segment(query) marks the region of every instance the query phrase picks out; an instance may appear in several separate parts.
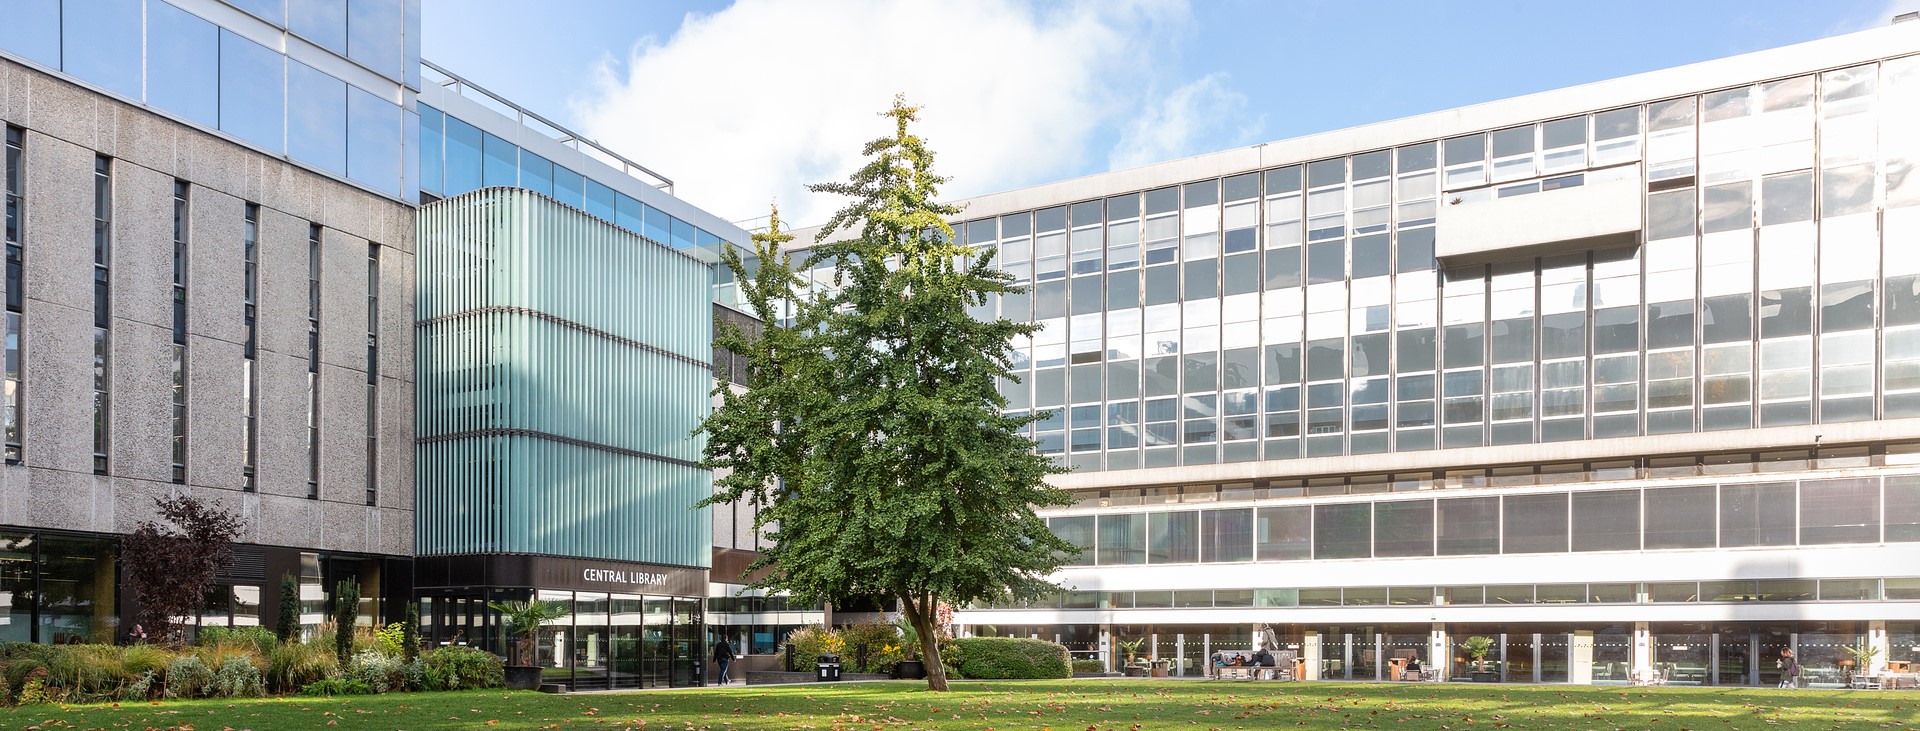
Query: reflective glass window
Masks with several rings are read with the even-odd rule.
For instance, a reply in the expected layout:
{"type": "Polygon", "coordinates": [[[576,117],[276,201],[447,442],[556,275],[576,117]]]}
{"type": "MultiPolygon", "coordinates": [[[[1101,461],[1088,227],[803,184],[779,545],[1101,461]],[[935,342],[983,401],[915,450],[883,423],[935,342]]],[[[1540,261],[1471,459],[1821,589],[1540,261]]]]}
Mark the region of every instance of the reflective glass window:
{"type": "Polygon", "coordinates": [[[1888,542],[1920,542],[1920,477],[1910,476],[1890,476],[1885,479],[1885,518],[1884,539],[1888,542]]]}
{"type": "Polygon", "coordinates": [[[1427,500],[1378,502],[1374,504],[1374,555],[1380,557],[1420,557],[1433,555],[1434,523],[1434,502],[1427,500]]]}
{"type": "Polygon", "coordinates": [[[220,36],[220,129],[276,153],[284,151],[283,131],[285,58],[278,52],[222,29],[220,36]]]}
{"type": "Polygon", "coordinates": [[[8,3],[6,22],[0,22],[0,48],[50,68],[59,68],[61,60],[60,0],[13,0],[8,3]]]}
{"type": "Polygon", "coordinates": [[[1313,555],[1313,510],[1305,505],[1294,505],[1294,507],[1260,508],[1254,519],[1254,543],[1258,560],[1305,560],[1313,555]]]}
{"type": "Polygon", "coordinates": [[[284,28],[287,21],[286,4],[287,0],[224,0],[224,1],[268,22],[284,28]]]}
{"type": "MultiPolygon", "coordinates": [[[[450,115],[445,117],[446,128],[445,195],[450,196],[457,195],[482,187],[482,157],[483,133],[476,127],[450,115]]],[[[608,209],[602,217],[611,220],[611,189],[605,189],[609,196],[608,209]]],[[[594,213],[593,209],[589,205],[589,212],[594,213]]]]}
{"type": "Polygon", "coordinates": [[[288,29],[312,42],[342,55],[347,55],[347,0],[292,0],[288,8],[288,29]]]}
{"type": "Polygon", "coordinates": [[[518,185],[518,156],[519,150],[516,145],[489,133],[484,133],[483,151],[484,155],[483,178],[485,187],[504,186],[512,187],[518,185]]]}
{"type": "Polygon", "coordinates": [[[444,144],[446,117],[441,111],[424,104],[418,104],[420,119],[420,185],[422,189],[439,193],[445,190],[445,156],[444,144]]]}
{"type": "Polygon", "coordinates": [[[219,34],[217,26],[161,0],[147,0],[147,62],[146,99],[149,104],[212,128],[218,128],[219,110],[219,34]]]}
{"type": "Polygon", "coordinates": [[[1574,551],[1605,551],[1636,550],[1640,548],[1641,523],[1641,503],[1639,490],[1611,490],[1575,492],[1572,501],[1572,547],[1574,551]]]}
{"type": "Polygon", "coordinates": [[[1148,518],[1149,545],[1148,562],[1153,564],[1172,563],[1193,563],[1198,561],[1199,541],[1199,511],[1194,511],[1149,513],[1148,518]]]}
{"type": "Polygon", "coordinates": [[[348,176],[375,189],[397,194],[401,186],[401,108],[353,86],[348,92],[348,176]]]}
{"type": "Polygon", "coordinates": [[[287,154],[294,159],[338,175],[347,174],[348,134],[347,85],[342,81],[294,60],[288,67],[288,107],[291,114],[287,154]]]}
{"type": "Polygon", "coordinates": [[[1644,548],[1648,550],[1683,548],[1706,548],[1715,546],[1716,489],[1713,485],[1645,490],[1643,495],[1645,532],[1644,548]]]}
{"type": "Polygon", "coordinates": [[[1202,511],[1203,560],[1207,562],[1240,562],[1249,561],[1253,559],[1254,511],[1249,508],[1237,509],[1213,510],[1202,511]]]}
{"type": "Polygon", "coordinates": [[[1795,487],[1793,483],[1764,483],[1760,484],[1726,485],[1720,486],[1720,534],[1719,545],[1723,547],[1792,546],[1796,541],[1795,500],[1795,487]]]}
{"type": "Polygon", "coordinates": [[[1146,562],[1146,535],[1147,523],[1145,513],[1099,515],[1097,523],[1098,539],[1097,564],[1102,565],[1119,565],[1142,564],[1146,562]]]}
{"type": "Polygon", "coordinates": [[[1517,495],[1504,497],[1503,553],[1540,553],[1563,552],[1568,551],[1568,495],[1564,493],[1539,495],[1517,495]]]}
{"type": "Polygon", "coordinates": [[[1485,555],[1498,553],[1500,537],[1500,499],[1496,497],[1441,499],[1436,504],[1436,536],[1439,555],[1485,555]]]}
{"type": "Polygon", "coordinates": [[[1070,517],[1055,517],[1048,520],[1049,527],[1054,534],[1067,542],[1083,549],[1083,551],[1069,560],[1067,565],[1093,565],[1095,561],[1095,516],[1072,516],[1070,517]]]}
{"type": "Polygon", "coordinates": [[[1367,503],[1314,505],[1314,559],[1368,558],[1371,554],[1370,546],[1372,535],[1372,514],[1371,505],[1367,503]]]}
{"type": "Polygon", "coordinates": [[[348,5],[347,40],[347,55],[355,61],[393,80],[402,81],[405,61],[403,45],[404,37],[403,0],[351,0],[348,5]]]}
{"type": "Polygon", "coordinates": [[[1877,477],[1802,481],[1800,485],[1800,542],[1805,545],[1878,542],[1880,538],[1880,486],[1877,477]]]}
{"type": "Polygon", "coordinates": [[[584,208],[584,189],[585,179],[581,174],[568,169],[563,166],[554,165],[554,197],[564,203],[579,208],[584,208]]]}
{"type": "Polygon", "coordinates": [[[537,155],[523,150],[520,163],[521,169],[520,187],[550,196],[554,196],[554,165],[549,161],[537,155]]]}
{"type": "Polygon", "coordinates": [[[616,206],[617,194],[609,187],[592,179],[586,179],[585,184],[585,204],[584,209],[591,215],[597,216],[608,221],[613,221],[616,215],[616,206]]]}
{"type": "Polygon", "coordinates": [[[70,2],[62,16],[61,44],[62,48],[60,68],[67,73],[125,97],[137,100],[142,99],[143,75],[142,0],[90,0],[83,8],[70,2]]]}

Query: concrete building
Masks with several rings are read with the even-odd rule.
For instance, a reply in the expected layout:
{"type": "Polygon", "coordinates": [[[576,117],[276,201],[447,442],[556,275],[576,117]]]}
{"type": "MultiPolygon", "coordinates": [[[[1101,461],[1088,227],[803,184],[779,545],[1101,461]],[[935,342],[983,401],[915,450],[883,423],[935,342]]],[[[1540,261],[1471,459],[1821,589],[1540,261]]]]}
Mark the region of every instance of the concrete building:
{"type": "Polygon", "coordinates": [[[1464,680],[1467,637],[1491,638],[1490,672],[1510,682],[1776,684],[1782,650],[1796,651],[1812,685],[1839,685],[1853,669],[1845,646],[1880,646],[1879,664],[1920,661],[1920,623],[1920,345],[1920,23],[1907,23],[1785,48],[975,198],[953,229],[1032,291],[995,302],[997,314],[1046,326],[1020,350],[1019,381],[1003,384],[1011,411],[1047,410],[1032,436],[1074,472],[1056,479],[1078,502],[1047,516],[1056,532],[1086,549],[1058,578],[1070,591],[1039,604],[971,606],[958,614],[965,631],[1060,639],[1081,655],[1119,662],[1118,642],[1137,640],[1176,675],[1205,674],[1214,652],[1263,646],[1294,652],[1307,679],[1399,679],[1408,662],[1464,680]]]}
{"type": "Polygon", "coordinates": [[[252,624],[276,609],[280,576],[299,575],[309,623],[319,623],[324,583],[354,575],[364,586],[363,614],[377,619],[410,594],[413,529],[412,311],[413,197],[401,161],[414,81],[403,73],[417,53],[417,2],[359,2],[351,34],[345,17],[250,13],[220,3],[128,1],[67,9],[52,1],[14,4],[0,33],[0,118],[6,123],[7,369],[6,465],[0,475],[0,639],[28,641],[113,640],[133,606],[114,581],[115,536],[153,516],[156,495],[191,493],[242,514],[247,532],[198,622],[252,624]],[[330,105],[339,116],[308,116],[308,102],[330,105]]]}

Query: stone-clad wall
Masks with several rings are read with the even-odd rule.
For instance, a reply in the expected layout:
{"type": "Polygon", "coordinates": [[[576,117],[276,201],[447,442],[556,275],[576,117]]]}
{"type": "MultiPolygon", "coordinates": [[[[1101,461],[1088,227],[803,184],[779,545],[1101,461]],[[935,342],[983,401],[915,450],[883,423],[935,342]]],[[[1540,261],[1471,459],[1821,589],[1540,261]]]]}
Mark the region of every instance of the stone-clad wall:
{"type": "Polygon", "coordinates": [[[186,489],[243,513],[248,524],[244,542],[319,550],[404,555],[413,554],[413,266],[415,210],[410,206],[7,60],[0,59],[0,121],[25,129],[26,436],[24,464],[0,467],[0,526],[122,533],[152,514],[152,496],[186,489]],[[113,157],[114,212],[111,272],[111,423],[109,475],[91,473],[91,390],[93,165],[96,153],[113,157]],[[170,483],[172,188],[175,178],[191,182],[188,288],[189,420],[186,486],[170,483]],[[257,492],[243,492],[243,220],[246,202],[260,205],[257,492]],[[307,250],[310,223],[323,225],[321,354],[322,394],[320,500],[307,499],[307,250]],[[368,241],[381,245],[378,506],[365,504],[366,262],[368,241]]]}

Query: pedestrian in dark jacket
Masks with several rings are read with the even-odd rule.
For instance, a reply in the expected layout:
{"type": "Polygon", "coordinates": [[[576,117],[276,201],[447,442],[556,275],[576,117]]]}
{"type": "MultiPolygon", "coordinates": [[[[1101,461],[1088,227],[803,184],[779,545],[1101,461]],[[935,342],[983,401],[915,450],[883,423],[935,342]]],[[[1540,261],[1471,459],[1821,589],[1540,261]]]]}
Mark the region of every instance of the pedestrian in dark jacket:
{"type": "Polygon", "coordinates": [[[730,684],[729,673],[730,662],[735,658],[735,653],[730,643],[723,638],[713,646],[712,659],[717,665],[718,684],[730,684]]]}

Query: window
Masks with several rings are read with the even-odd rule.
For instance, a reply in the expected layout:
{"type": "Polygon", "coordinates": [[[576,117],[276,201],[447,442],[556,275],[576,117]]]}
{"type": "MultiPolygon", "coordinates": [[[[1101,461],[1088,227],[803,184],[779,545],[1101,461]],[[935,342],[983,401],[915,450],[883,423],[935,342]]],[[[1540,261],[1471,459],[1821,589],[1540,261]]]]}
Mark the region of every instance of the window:
{"type": "Polygon", "coordinates": [[[1148,518],[1149,550],[1148,563],[1156,564],[1171,563],[1196,563],[1199,557],[1199,511],[1184,511],[1165,513],[1149,513],[1148,518]]]}
{"type": "Polygon", "coordinates": [[[243,490],[252,491],[256,489],[258,396],[257,391],[257,310],[259,205],[250,203],[245,206],[243,311],[245,338],[243,349],[242,393],[244,414],[243,427],[243,490]]]}
{"type": "Polygon", "coordinates": [[[1462,555],[1488,555],[1499,553],[1500,500],[1496,496],[1438,500],[1436,507],[1436,526],[1438,554],[1443,556],[1462,555]]]}
{"type": "Polygon", "coordinates": [[[319,499],[320,432],[319,349],[320,289],[322,226],[311,223],[309,230],[308,266],[309,270],[308,305],[308,329],[307,430],[306,457],[308,468],[308,499],[319,499]]]}
{"type": "Polygon", "coordinates": [[[1640,549],[1641,521],[1641,498],[1638,490],[1612,490],[1608,491],[1585,491],[1573,493],[1572,508],[1572,547],[1574,551],[1602,551],[1635,550],[1640,549]]]}
{"type": "Polygon", "coordinates": [[[1319,559],[1368,558],[1371,554],[1372,524],[1372,506],[1367,503],[1313,505],[1314,541],[1314,559],[1319,559]]]}
{"type": "Polygon", "coordinates": [[[1795,544],[1795,486],[1791,483],[1742,484],[1720,486],[1720,547],[1790,546],[1795,544]]]}
{"type": "Polygon", "coordinates": [[[1374,504],[1374,555],[1381,557],[1421,557],[1433,555],[1434,523],[1434,502],[1428,500],[1381,502],[1374,504]]]}
{"type": "Polygon", "coordinates": [[[1312,515],[1310,506],[1259,507],[1255,527],[1256,556],[1259,561],[1302,560],[1311,558],[1312,515]]]}
{"type": "Polygon", "coordinates": [[[1202,560],[1208,562],[1242,562],[1253,560],[1254,511],[1249,508],[1210,510],[1201,512],[1203,545],[1202,560]]]}
{"type": "Polygon", "coordinates": [[[365,500],[368,506],[376,505],[378,492],[378,444],[377,440],[378,406],[378,356],[379,350],[378,333],[380,277],[380,244],[370,243],[367,250],[366,276],[367,302],[366,338],[367,342],[365,431],[366,447],[365,500]]]}
{"type": "Polygon", "coordinates": [[[95,203],[94,234],[94,287],[93,378],[93,470],[95,474],[107,474],[110,425],[110,375],[109,352],[110,316],[109,269],[111,256],[112,202],[111,159],[102,156],[96,158],[94,183],[95,203]]]}
{"type": "Polygon", "coordinates": [[[1880,538],[1880,484],[1875,477],[1802,481],[1800,488],[1800,508],[1801,514],[1800,543],[1805,545],[1878,542],[1880,538]]]}
{"type": "Polygon", "coordinates": [[[23,163],[24,131],[16,127],[5,127],[4,170],[0,170],[0,195],[4,200],[5,288],[5,359],[4,458],[9,463],[18,463],[23,457],[24,393],[24,349],[23,243],[24,189],[23,163]]]}
{"type": "MultiPolygon", "coordinates": [[[[172,395],[171,480],[176,483],[185,483],[186,477],[188,436],[187,405],[186,307],[190,225],[190,187],[186,182],[175,180],[173,201],[172,330],[171,357],[172,395]]],[[[252,334],[253,308],[250,301],[242,307],[247,313],[248,334],[252,334]]],[[[248,275],[252,281],[254,260],[249,259],[248,275]]],[[[247,255],[254,256],[250,247],[247,255]]],[[[251,348],[246,354],[251,357],[251,348]]]]}
{"type": "Polygon", "coordinates": [[[1539,495],[1518,495],[1504,497],[1504,553],[1543,553],[1564,552],[1568,550],[1568,496],[1565,492],[1539,495]]]}
{"type": "Polygon", "coordinates": [[[1684,548],[1706,548],[1715,546],[1715,487],[1701,486],[1645,490],[1644,495],[1644,523],[1645,527],[1644,548],[1650,550],[1684,548]]]}
{"type": "Polygon", "coordinates": [[[1138,513],[1100,515],[1097,519],[1098,546],[1097,559],[1098,565],[1127,565],[1144,564],[1146,560],[1146,515],[1138,513]]]}

